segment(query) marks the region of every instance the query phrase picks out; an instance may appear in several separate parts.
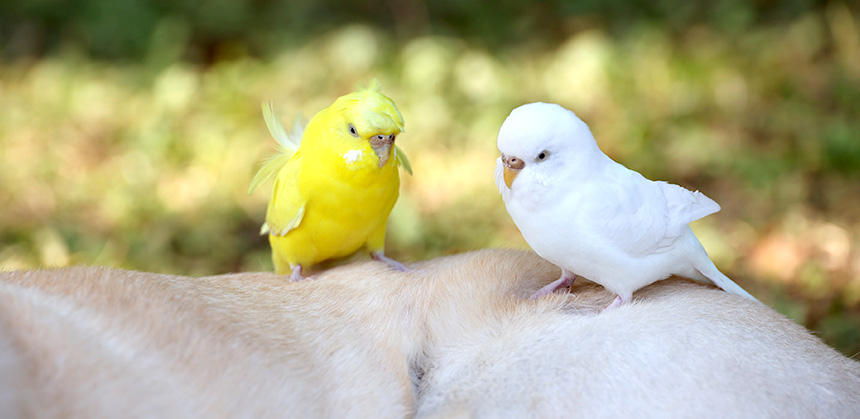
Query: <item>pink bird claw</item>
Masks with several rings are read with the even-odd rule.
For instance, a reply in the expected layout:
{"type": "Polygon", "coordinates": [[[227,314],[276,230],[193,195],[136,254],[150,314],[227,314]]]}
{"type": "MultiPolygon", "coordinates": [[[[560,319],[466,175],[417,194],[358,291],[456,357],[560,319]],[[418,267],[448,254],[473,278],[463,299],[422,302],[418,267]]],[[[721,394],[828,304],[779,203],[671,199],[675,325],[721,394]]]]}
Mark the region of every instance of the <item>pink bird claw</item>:
{"type": "Polygon", "coordinates": [[[406,272],[411,270],[401,263],[395,260],[385,256],[382,252],[371,252],[371,259],[382,262],[386,264],[393,269],[402,272],[406,272]]]}
{"type": "Polygon", "coordinates": [[[529,299],[537,299],[554,292],[557,290],[570,287],[573,283],[576,277],[576,275],[570,273],[563,269],[561,276],[556,280],[540,289],[529,297],[529,299]]]}
{"type": "Polygon", "coordinates": [[[290,276],[290,280],[293,282],[298,282],[303,280],[306,279],[302,274],[302,266],[300,265],[296,265],[296,266],[292,268],[292,272],[290,276]]]}
{"type": "Polygon", "coordinates": [[[618,295],[613,301],[612,303],[602,310],[602,312],[608,311],[618,307],[624,304],[630,300],[632,298],[628,297],[626,300],[620,295],[618,295]]]}

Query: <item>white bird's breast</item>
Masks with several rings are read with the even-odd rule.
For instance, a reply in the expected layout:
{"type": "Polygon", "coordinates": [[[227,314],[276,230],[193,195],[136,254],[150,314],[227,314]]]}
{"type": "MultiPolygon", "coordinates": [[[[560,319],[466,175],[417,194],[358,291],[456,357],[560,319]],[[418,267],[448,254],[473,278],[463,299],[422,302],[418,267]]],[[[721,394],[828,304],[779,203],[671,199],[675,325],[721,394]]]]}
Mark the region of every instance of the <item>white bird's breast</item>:
{"type": "Polygon", "coordinates": [[[605,223],[595,219],[596,215],[602,217],[615,217],[620,215],[606,211],[607,204],[600,183],[583,184],[567,183],[546,193],[544,198],[537,202],[524,198],[524,190],[515,189],[506,203],[506,208],[525,239],[535,252],[548,261],[571,272],[601,284],[615,292],[621,292],[625,287],[638,288],[642,282],[654,281],[662,269],[661,257],[633,257],[616,246],[611,231],[605,231],[605,223]]]}
{"type": "Polygon", "coordinates": [[[582,245],[583,240],[589,240],[582,235],[591,236],[583,233],[580,218],[576,211],[577,204],[566,199],[558,199],[534,200],[527,196],[523,196],[525,191],[516,191],[517,195],[506,203],[506,207],[514,222],[529,245],[542,257],[559,266],[569,269],[577,268],[582,271],[582,264],[576,262],[578,255],[583,255],[589,252],[588,246],[582,245]]]}

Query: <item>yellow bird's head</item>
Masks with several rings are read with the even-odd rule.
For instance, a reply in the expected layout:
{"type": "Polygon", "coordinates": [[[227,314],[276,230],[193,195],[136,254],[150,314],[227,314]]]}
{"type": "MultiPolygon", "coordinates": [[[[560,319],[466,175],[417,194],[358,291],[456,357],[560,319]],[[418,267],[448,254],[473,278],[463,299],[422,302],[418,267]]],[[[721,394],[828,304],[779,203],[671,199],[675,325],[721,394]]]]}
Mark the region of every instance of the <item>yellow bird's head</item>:
{"type": "Polygon", "coordinates": [[[366,141],[378,158],[378,167],[383,167],[391,157],[394,151],[394,143],[396,138],[404,129],[403,117],[392,100],[378,91],[378,87],[372,87],[339,97],[333,104],[323,111],[325,115],[322,122],[331,129],[338,133],[337,137],[348,143],[357,140],[366,141]]]}

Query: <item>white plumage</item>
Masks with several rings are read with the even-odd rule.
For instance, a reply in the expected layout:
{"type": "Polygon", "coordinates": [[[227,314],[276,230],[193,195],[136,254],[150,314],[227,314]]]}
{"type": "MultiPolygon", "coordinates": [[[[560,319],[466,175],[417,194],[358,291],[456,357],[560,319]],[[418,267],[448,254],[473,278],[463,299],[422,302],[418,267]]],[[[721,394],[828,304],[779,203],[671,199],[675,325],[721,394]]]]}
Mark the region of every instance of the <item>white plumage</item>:
{"type": "Polygon", "coordinates": [[[497,163],[496,181],[508,212],[530,246],[541,256],[562,269],[562,277],[536,293],[535,298],[569,284],[578,275],[597,283],[618,295],[612,306],[630,301],[634,291],[674,274],[714,284],[731,293],[756,300],[716,268],[688,225],[692,221],[721,210],[719,205],[703,194],[661,181],[652,181],[612,160],[599,149],[587,125],[572,112],[556,104],[534,103],[515,108],[501,126],[498,137],[498,147],[502,154],[497,163]]]}

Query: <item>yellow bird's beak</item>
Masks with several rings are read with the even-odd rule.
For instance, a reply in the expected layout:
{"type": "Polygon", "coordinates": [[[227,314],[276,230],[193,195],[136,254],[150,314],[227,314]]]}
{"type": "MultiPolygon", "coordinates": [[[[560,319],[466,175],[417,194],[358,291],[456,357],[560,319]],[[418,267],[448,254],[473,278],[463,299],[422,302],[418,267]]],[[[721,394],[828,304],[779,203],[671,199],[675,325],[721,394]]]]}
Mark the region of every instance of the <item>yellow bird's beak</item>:
{"type": "Polygon", "coordinates": [[[386,164],[391,154],[391,149],[395,139],[394,133],[389,135],[376,135],[371,137],[369,141],[371,146],[378,158],[378,167],[381,168],[386,164]]]}
{"type": "Polygon", "coordinates": [[[520,159],[516,157],[510,157],[502,154],[502,159],[504,166],[504,180],[506,185],[510,189],[514,180],[521,170],[526,164],[520,159]]]}

